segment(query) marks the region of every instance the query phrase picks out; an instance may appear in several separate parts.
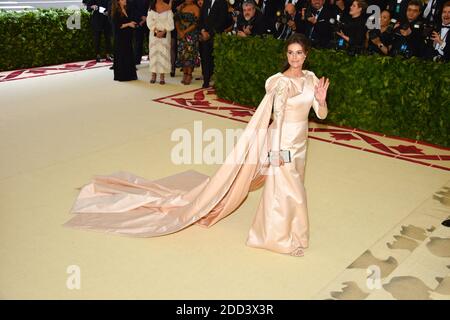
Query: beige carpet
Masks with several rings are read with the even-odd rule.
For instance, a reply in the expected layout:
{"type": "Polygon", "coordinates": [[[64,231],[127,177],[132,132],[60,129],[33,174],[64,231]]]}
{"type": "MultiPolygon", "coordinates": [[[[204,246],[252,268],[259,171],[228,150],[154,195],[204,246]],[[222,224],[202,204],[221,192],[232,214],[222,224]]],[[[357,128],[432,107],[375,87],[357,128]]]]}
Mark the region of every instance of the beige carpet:
{"type": "MultiPolygon", "coordinates": [[[[169,139],[175,128],[185,128],[193,132],[193,121],[202,121],[203,129],[216,128],[224,132],[228,128],[243,128],[246,122],[186,108],[178,108],[158,99],[200,88],[200,80],[187,87],[179,84],[181,77],[167,78],[168,85],[148,84],[149,73],[145,64],[139,68],[139,81],[121,83],[112,81],[112,71],[104,67],[0,83],[0,298],[79,299],[333,299],[391,299],[414,298],[448,299],[450,230],[440,225],[441,220],[450,215],[449,185],[450,171],[321,140],[318,134],[309,140],[306,176],[306,185],[311,223],[311,246],[305,257],[296,258],[244,246],[262,191],[253,192],[236,212],[208,230],[195,226],[169,236],[139,239],[64,228],[60,226],[70,218],[69,211],[80,186],[89,182],[93,175],[125,170],[149,179],[156,179],[192,168],[210,176],[218,165],[175,165],[170,160],[170,151],[176,143],[169,139]],[[367,270],[375,266],[379,266],[381,286],[370,289],[367,270]],[[70,281],[79,270],[81,288],[73,288],[70,281]],[[412,288],[405,297],[401,288],[412,288]]],[[[437,150],[430,146],[427,155],[437,150]]],[[[315,129],[322,125],[312,124],[315,129]]]]}

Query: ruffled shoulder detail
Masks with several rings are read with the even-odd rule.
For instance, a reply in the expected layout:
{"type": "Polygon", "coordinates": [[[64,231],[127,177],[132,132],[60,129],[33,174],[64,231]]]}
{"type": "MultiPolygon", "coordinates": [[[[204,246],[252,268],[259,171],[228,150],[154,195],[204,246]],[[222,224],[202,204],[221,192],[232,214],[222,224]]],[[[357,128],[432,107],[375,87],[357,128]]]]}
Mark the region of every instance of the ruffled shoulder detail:
{"type": "Polygon", "coordinates": [[[275,91],[277,94],[281,94],[282,92],[291,91],[293,90],[293,86],[291,82],[288,77],[284,76],[283,74],[279,72],[279,73],[273,75],[268,78],[265,83],[265,88],[267,93],[270,93],[275,91]]]}

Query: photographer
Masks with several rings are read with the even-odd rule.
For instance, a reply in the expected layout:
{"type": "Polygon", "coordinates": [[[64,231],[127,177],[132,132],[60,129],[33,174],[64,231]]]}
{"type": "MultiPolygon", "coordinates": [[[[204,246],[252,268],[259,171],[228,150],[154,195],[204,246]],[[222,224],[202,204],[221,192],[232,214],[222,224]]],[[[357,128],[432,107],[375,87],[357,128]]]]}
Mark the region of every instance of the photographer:
{"type": "Polygon", "coordinates": [[[304,11],[303,18],[306,24],[306,33],[307,37],[311,40],[313,46],[321,48],[330,48],[331,40],[333,36],[333,31],[330,22],[333,18],[333,13],[328,7],[324,5],[325,0],[311,0],[311,6],[308,6],[304,11]]]}
{"type": "Polygon", "coordinates": [[[283,13],[277,12],[277,18],[275,24],[275,29],[274,36],[275,38],[284,40],[288,39],[290,35],[296,32],[300,29],[299,26],[301,22],[301,17],[293,4],[291,2],[285,6],[285,9],[283,13]]]}
{"type": "Polygon", "coordinates": [[[449,41],[450,41],[448,36],[450,28],[450,1],[447,1],[443,6],[441,18],[442,23],[432,30],[430,40],[427,44],[427,58],[431,59],[435,61],[443,61],[448,62],[450,59],[450,45],[448,45],[449,41]]]}
{"type": "Polygon", "coordinates": [[[364,46],[366,30],[366,19],[364,18],[364,14],[367,8],[367,3],[363,0],[354,0],[351,6],[349,13],[351,17],[345,21],[341,30],[335,33],[344,40],[347,46],[347,49],[350,54],[357,54],[361,53],[364,46]]]}
{"type": "Polygon", "coordinates": [[[389,10],[382,10],[380,17],[380,29],[373,29],[368,31],[366,35],[366,39],[367,47],[369,53],[377,53],[383,55],[388,55],[389,51],[392,46],[393,34],[393,27],[391,23],[391,16],[389,10]]]}
{"type": "Polygon", "coordinates": [[[283,2],[279,0],[264,0],[262,3],[261,11],[264,17],[267,29],[267,33],[272,34],[275,32],[275,25],[277,18],[277,13],[283,11],[285,6],[283,2]]]}
{"type": "Polygon", "coordinates": [[[336,20],[338,15],[339,15],[339,18],[345,20],[349,18],[350,17],[349,12],[349,10],[350,6],[347,6],[345,1],[343,0],[332,0],[333,2],[334,3],[330,4],[330,8],[333,13],[333,16],[336,20]]]}
{"type": "Polygon", "coordinates": [[[237,18],[241,13],[238,8],[235,8],[234,4],[235,4],[234,0],[228,0],[227,3],[228,7],[227,16],[227,20],[226,24],[227,26],[224,31],[224,33],[235,35],[236,35],[238,31],[237,24],[237,18]]]}
{"type": "Polygon", "coordinates": [[[264,34],[267,30],[263,15],[260,11],[256,9],[256,4],[252,1],[245,1],[242,6],[243,13],[237,17],[237,28],[238,32],[237,35],[242,37],[260,35],[264,34]]]}
{"type": "Polygon", "coordinates": [[[411,0],[409,1],[406,13],[406,18],[401,20],[394,25],[394,34],[391,53],[394,55],[401,55],[409,59],[412,56],[421,57],[424,55],[425,41],[423,26],[422,22],[420,21],[421,5],[420,0],[411,0]]]}
{"type": "Polygon", "coordinates": [[[396,22],[402,19],[404,19],[409,1],[410,0],[388,0],[387,9],[388,10],[389,10],[391,14],[391,18],[395,20],[396,22]]]}

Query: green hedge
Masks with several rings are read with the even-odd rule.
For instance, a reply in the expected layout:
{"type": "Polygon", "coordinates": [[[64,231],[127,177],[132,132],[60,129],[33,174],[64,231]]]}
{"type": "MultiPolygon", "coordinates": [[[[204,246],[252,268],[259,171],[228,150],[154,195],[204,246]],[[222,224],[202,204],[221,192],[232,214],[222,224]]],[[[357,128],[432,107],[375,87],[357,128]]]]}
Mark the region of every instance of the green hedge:
{"type": "MultiPolygon", "coordinates": [[[[90,13],[84,9],[80,9],[80,29],[69,29],[66,22],[75,11],[62,9],[39,9],[37,10],[19,12],[0,10],[0,71],[52,65],[70,62],[95,59],[95,52],[90,21],[90,13]]],[[[144,54],[148,54],[148,41],[144,41],[144,54]]],[[[104,49],[103,36],[101,48],[104,49]]]]}
{"type": "Polygon", "coordinates": [[[62,9],[40,9],[38,10],[17,12],[0,10],[0,70],[10,70],[71,62],[95,58],[95,53],[93,43],[93,38],[90,26],[89,14],[85,9],[80,10],[81,24],[81,28],[73,30],[67,28],[66,22],[73,12],[62,9]]]}
{"type": "MultiPolygon", "coordinates": [[[[304,68],[313,71],[318,77],[325,76],[330,79],[330,86],[328,90],[328,98],[329,114],[325,122],[419,140],[450,147],[450,69],[448,64],[419,60],[415,58],[405,60],[399,57],[385,57],[377,55],[365,56],[350,56],[344,52],[332,50],[316,50],[312,49],[304,68]]],[[[215,41],[215,88],[219,97],[249,106],[257,106],[265,93],[264,86],[265,80],[271,75],[280,71],[285,58],[283,52],[284,43],[269,36],[263,38],[259,37],[242,38],[228,35],[219,35],[215,41]]]]}

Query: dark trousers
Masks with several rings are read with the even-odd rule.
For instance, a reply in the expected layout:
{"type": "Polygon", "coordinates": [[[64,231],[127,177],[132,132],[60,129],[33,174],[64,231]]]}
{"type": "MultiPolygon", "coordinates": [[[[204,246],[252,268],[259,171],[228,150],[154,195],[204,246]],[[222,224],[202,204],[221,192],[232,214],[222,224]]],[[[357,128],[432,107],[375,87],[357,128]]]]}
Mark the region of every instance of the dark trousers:
{"type": "Polygon", "coordinates": [[[144,26],[135,29],[134,32],[134,42],[135,62],[135,63],[140,65],[143,52],[143,43],[144,39],[148,40],[149,34],[149,30],[147,26],[143,25],[144,26]]]}
{"type": "Polygon", "coordinates": [[[209,84],[210,81],[214,71],[213,47],[213,40],[212,38],[205,42],[200,42],[199,47],[201,58],[202,73],[204,81],[205,84],[209,84]]]}
{"type": "Polygon", "coordinates": [[[177,37],[176,33],[175,32],[175,37],[172,33],[171,42],[171,49],[170,54],[171,52],[171,72],[173,72],[174,73],[176,69],[177,49],[177,43],[178,45],[177,37]]]}
{"type": "Polygon", "coordinates": [[[94,36],[94,45],[95,47],[96,55],[100,55],[100,50],[101,36],[103,33],[105,40],[105,47],[106,53],[111,53],[111,33],[109,28],[105,28],[101,30],[93,30],[94,36]]]}

